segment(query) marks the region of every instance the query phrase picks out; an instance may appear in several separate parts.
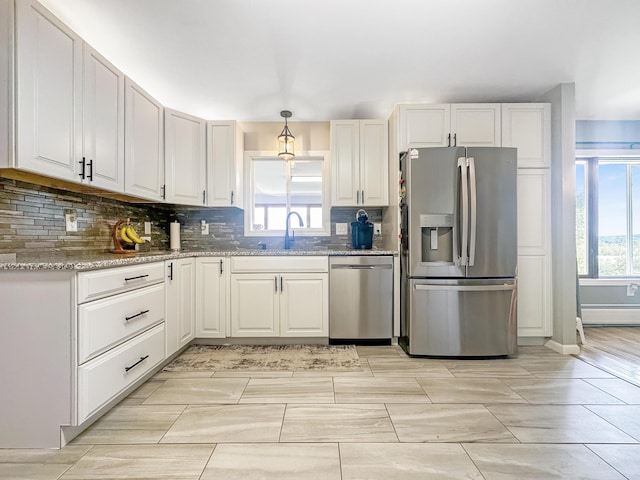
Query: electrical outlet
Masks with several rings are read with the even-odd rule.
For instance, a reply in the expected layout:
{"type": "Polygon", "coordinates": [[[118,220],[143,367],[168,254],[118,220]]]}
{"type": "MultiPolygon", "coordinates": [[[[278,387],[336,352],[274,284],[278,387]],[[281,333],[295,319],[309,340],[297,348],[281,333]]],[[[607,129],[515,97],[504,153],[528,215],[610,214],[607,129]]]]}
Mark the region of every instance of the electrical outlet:
{"type": "Polygon", "coordinates": [[[201,235],[209,235],[209,225],[205,220],[201,220],[201,235]]]}
{"type": "Polygon", "coordinates": [[[144,221],[144,234],[147,235],[151,234],[151,222],[144,221]]]}
{"type": "Polygon", "coordinates": [[[65,217],[66,229],[67,232],[77,232],[78,228],[77,221],[77,214],[75,213],[65,213],[65,217]]]}
{"type": "Polygon", "coordinates": [[[346,223],[336,223],[336,235],[347,235],[348,233],[348,224],[346,223]]]}
{"type": "Polygon", "coordinates": [[[381,235],[382,232],[381,223],[374,223],[374,234],[379,235],[381,235]]]}
{"type": "Polygon", "coordinates": [[[639,287],[639,285],[635,283],[629,283],[631,284],[627,285],[627,296],[635,296],[637,291],[639,287]]]}

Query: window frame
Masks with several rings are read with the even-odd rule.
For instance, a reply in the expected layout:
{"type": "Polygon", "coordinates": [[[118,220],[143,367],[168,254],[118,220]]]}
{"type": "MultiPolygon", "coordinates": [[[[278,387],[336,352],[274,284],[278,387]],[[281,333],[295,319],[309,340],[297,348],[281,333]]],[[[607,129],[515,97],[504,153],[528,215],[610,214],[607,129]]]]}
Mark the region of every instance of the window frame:
{"type": "MultiPolygon", "coordinates": [[[[285,230],[252,230],[254,205],[254,177],[253,164],[254,160],[279,160],[276,151],[244,151],[244,203],[245,207],[244,216],[244,236],[251,237],[278,237],[285,235],[285,230]]],[[[299,228],[296,221],[291,223],[290,232],[295,229],[296,236],[330,236],[331,232],[330,223],[330,217],[331,169],[329,151],[303,151],[296,154],[295,159],[288,162],[315,160],[322,162],[322,228],[299,228]]],[[[290,193],[289,189],[292,178],[287,174],[287,197],[290,193]]],[[[289,197],[287,203],[287,209],[292,206],[289,197]]]]}
{"type": "Polygon", "coordinates": [[[633,166],[640,167],[640,150],[586,150],[576,150],[575,163],[582,162],[586,164],[585,175],[586,198],[585,207],[587,211],[586,239],[587,245],[587,274],[580,274],[580,279],[607,280],[617,280],[625,278],[636,279],[640,277],[640,271],[632,274],[633,266],[633,198],[631,172],[633,166]],[[624,164],[626,168],[626,242],[626,274],[617,276],[600,276],[598,262],[599,249],[598,228],[598,192],[599,176],[598,165],[607,164],[624,164]]]}

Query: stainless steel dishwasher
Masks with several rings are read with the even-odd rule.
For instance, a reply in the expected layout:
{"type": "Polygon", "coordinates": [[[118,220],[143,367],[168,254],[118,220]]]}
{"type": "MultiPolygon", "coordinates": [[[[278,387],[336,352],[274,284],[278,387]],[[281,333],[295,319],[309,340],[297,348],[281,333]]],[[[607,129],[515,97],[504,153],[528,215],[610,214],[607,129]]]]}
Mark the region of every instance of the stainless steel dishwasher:
{"type": "Polygon", "coordinates": [[[330,257],[329,324],[329,336],[331,341],[348,340],[390,340],[392,336],[393,288],[393,256],[345,256],[343,257],[330,257]]]}

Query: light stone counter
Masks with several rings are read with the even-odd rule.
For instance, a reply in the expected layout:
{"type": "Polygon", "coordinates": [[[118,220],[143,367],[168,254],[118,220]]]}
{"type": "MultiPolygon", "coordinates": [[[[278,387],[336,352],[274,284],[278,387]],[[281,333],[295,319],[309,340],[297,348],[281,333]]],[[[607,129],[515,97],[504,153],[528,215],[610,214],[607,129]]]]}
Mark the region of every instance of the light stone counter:
{"type": "Polygon", "coordinates": [[[156,252],[145,252],[126,254],[96,253],[92,254],[53,252],[44,252],[40,254],[34,254],[32,258],[21,258],[20,262],[9,260],[6,255],[0,258],[0,270],[73,270],[80,271],[130,265],[190,257],[273,256],[289,256],[304,255],[327,256],[386,255],[397,256],[399,252],[395,251],[373,249],[369,250],[339,250],[319,249],[315,250],[253,249],[241,249],[230,251],[186,251],[172,252],[168,251],[156,252]]]}

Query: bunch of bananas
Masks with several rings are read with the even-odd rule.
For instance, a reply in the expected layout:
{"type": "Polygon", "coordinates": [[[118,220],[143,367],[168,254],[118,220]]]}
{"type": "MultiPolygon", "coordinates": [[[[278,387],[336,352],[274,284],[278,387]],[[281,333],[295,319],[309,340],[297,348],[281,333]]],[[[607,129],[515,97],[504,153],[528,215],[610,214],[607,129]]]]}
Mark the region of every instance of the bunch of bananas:
{"type": "Polygon", "coordinates": [[[139,237],[132,225],[123,225],[120,231],[120,237],[123,242],[130,244],[134,244],[132,243],[141,244],[145,241],[139,237]]]}

